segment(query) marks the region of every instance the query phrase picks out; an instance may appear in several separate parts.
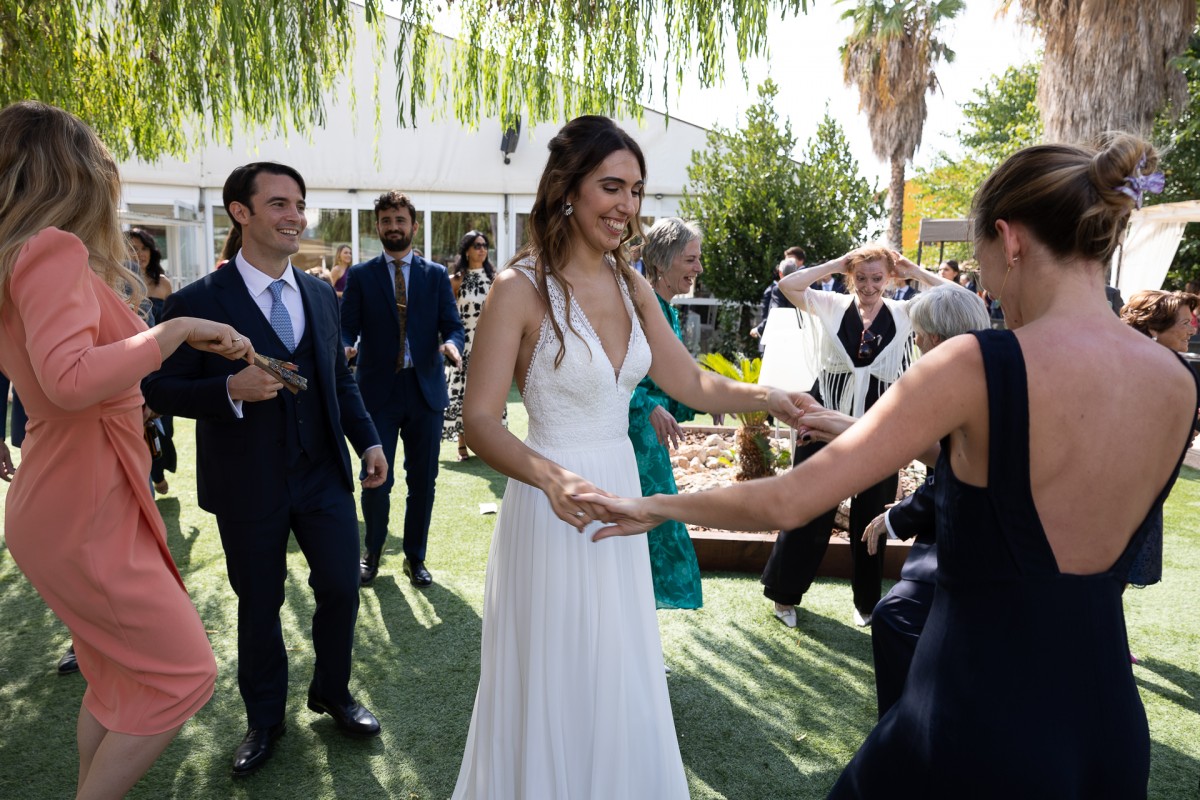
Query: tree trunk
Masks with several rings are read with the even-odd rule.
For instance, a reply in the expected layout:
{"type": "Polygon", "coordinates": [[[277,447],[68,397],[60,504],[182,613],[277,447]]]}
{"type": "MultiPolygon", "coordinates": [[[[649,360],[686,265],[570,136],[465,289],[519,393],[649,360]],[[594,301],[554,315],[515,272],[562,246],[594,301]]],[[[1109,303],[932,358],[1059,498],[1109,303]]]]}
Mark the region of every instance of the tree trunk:
{"type": "Polygon", "coordinates": [[[906,158],[902,156],[893,156],[891,162],[891,175],[889,187],[890,201],[888,236],[888,245],[898,252],[902,251],[905,179],[905,170],[906,158]]]}

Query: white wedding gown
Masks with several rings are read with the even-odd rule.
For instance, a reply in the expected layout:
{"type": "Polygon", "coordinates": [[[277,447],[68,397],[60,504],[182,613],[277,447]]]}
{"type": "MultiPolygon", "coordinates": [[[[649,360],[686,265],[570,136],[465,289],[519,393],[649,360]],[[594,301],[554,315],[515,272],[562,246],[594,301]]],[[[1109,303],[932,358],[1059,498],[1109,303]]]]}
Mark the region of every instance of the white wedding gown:
{"type": "MultiPolygon", "coordinates": [[[[453,799],[458,800],[673,800],[689,797],[668,696],[645,536],[617,537],[596,542],[557,518],[540,489],[509,479],[495,530],[487,568],[481,653],[481,675],[464,755],[453,799]]],[[[572,302],[570,319],[579,336],[566,327],[564,295],[553,279],[548,281],[551,307],[567,340],[565,356],[557,369],[554,363],[559,344],[547,316],[526,377],[523,397],[530,423],[526,445],[605,490],[624,496],[641,495],[636,462],[627,433],[630,394],[651,364],[651,353],[624,286],[620,286],[633,324],[626,357],[619,370],[613,367],[579,306],[572,302]]]]}

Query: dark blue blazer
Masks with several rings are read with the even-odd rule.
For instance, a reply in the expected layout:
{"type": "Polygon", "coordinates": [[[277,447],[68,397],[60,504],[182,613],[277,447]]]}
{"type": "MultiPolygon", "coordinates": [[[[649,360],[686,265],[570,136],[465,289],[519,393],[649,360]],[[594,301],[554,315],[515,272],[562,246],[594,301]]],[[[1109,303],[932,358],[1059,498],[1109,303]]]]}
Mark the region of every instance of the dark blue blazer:
{"type": "MultiPolygon", "coordinates": [[[[384,407],[391,393],[399,351],[399,317],[395,302],[395,288],[384,254],[350,268],[341,307],[341,335],[344,346],[352,346],[359,337],[356,375],[366,408],[374,412],[384,407]]],[[[410,274],[406,290],[408,299],[407,330],[410,354],[423,397],[433,410],[444,410],[449,403],[444,373],[444,360],[439,350],[443,342],[452,342],[461,354],[464,349],[465,334],[446,268],[414,254],[410,266],[410,274]]]]}
{"type": "Polygon", "coordinates": [[[888,511],[888,524],[899,539],[916,538],[901,570],[901,579],[929,583],[935,583],[937,562],[935,529],[936,523],[934,480],[932,470],[925,483],[914,492],[888,511]]]}
{"type": "MultiPolygon", "coordinates": [[[[206,511],[233,519],[258,519],[287,502],[285,443],[278,440],[280,427],[267,421],[278,419],[280,399],[243,403],[243,418],[237,419],[227,395],[227,378],[247,365],[183,345],[142,383],[147,403],[155,412],[196,419],[198,503],[206,511]]],[[[339,454],[345,491],[355,491],[346,436],[359,454],[381,442],[347,365],[340,341],[337,296],[328,284],[293,268],[304,304],[307,336],[312,336],[317,361],[316,374],[308,376],[308,392],[320,392],[326,409],[326,425],[339,454]]],[[[167,297],[163,320],[190,315],[229,324],[250,338],[259,353],[286,358],[266,317],[252,299],[236,266],[232,263],[167,297]]]]}

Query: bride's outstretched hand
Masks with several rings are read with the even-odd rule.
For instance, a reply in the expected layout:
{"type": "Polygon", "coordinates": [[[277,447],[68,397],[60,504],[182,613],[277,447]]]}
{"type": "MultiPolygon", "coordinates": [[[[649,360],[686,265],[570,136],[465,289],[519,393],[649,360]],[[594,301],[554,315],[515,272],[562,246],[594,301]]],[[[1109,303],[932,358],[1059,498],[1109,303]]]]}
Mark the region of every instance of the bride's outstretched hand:
{"type": "Polygon", "coordinates": [[[595,542],[612,536],[625,536],[643,533],[661,524],[666,518],[651,513],[648,509],[648,498],[626,498],[590,493],[573,496],[576,501],[601,510],[598,520],[609,524],[592,535],[595,542]]]}
{"type": "Polygon", "coordinates": [[[769,393],[767,399],[768,412],[778,420],[792,427],[799,427],[802,422],[804,414],[809,410],[822,408],[816,402],[811,395],[805,392],[797,392],[787,393],[782,390],[772,388],[769,393]]]}

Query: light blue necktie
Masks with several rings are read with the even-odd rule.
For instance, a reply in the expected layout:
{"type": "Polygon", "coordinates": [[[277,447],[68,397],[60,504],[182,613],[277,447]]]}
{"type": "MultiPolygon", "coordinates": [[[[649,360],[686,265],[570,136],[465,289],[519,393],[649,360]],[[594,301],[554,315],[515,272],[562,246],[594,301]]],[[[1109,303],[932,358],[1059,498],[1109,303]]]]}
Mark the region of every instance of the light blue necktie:
{"type": "Polygon", "coordinates": [[[294,332],[290,315],[282,299],[282,292],[287,283],[281,279],[270,284],[269,288],[272,294],[272,304],[270,314],[270,323],[289,353],[295,350],[294,332]]]}

